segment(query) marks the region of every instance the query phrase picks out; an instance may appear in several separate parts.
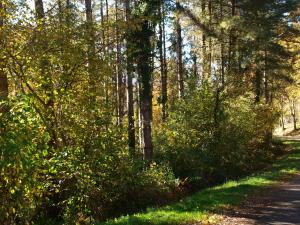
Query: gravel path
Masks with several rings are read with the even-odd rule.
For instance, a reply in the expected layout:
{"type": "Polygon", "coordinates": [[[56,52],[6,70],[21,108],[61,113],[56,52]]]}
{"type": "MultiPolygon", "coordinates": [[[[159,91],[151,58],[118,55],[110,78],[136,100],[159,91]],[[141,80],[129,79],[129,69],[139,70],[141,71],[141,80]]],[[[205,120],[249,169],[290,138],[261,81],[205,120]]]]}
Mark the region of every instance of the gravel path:
{"type": "Polygon", "coordinates": [[[257,194],[251,198],[250,198],[240,206],[232,210],[224,215],[222,222],[218,225],[264,225],[300,225],[300,174],[290,181],[273,188],[270,188],[257,194]]]}

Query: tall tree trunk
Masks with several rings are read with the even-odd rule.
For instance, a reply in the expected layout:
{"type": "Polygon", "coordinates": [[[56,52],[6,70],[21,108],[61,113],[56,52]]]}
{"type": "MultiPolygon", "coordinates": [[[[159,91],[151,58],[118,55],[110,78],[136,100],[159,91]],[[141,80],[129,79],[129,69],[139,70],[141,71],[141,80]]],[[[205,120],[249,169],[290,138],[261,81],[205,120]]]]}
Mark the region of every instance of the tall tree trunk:
{"type": "Polygon", "coordinates": [[[198,61],[197,63],[198,60],[197,55],[194,51],[192,56],[193,62],[193,76],[195,80],[197,79],[198,75],[198,69],[197,65],[198,61]]]}
{"type": "Polygon", "coordinates": [[[121,65],[121,51],[120,34],[118,22],[119,22],[118,14],[119,16],[118,9],[118,0],[116,0],[115,3],[115,21],[116,25],[115,25],[116,45],[116,63],[115,68],[116,72],[117,84],[117,124],[120,125],[122,124],[124,113],[123,101],[124,97],[123,78],[122,74],[121,65]]]}
{"type": "Polygon", "coordinates": [[[256,67],[255,76],[255,88],[254,86],[255,92],[255,103],[259,103],[261,98],[261,82],[262,78],[261,71],[257,68],[256,67]]]}
{"type": "Polygon", "coordinates": [[[45,16],[44,9],[43,0],[35,0],[35,10],[37,19],[43,19],[45,16]]]}
{"type": "Polygon", "coordinates": [[[143,151],[144,146],[143,137],[143,121],[141,113],[141,105],[139,93],[140,93],[140,86],[139,82],[136,82],[135,87],[135,97],[134,97],[136,105],[136,118],[137,116],[136,123],[136,127],[138,135],[138,147],[140,151],[143,151]]]}
{"type": "Polygon", "coordinates": [[[285,131],[285,125],[284,116],[282,113],[281,118],[281,120],[282,130],[285,131]]]}
{"type": "MultiPolygon", "coordinates": [[[[110,64],[109,61],[108,49],[109,41],[107,36],[108,34],[108,8],[106,8],[106,16],[104,13],[104,7],[107,7],[106,2],[105,0],[100,0],[100,14],[101,22],[100,20],[101,28],[101,47],[102,51],[100,54],[100,61],[102,66],[108,65],[110,64]]],[[[103,81],[105,100],[106,106],[108,106],[109,98],[109,76],[105,76],[103,77],[103,81]]]]}
{"type": "MultiPolygon", "coordinates": [[[[208,73],[209,73],[207,57],[207,43],[206,45],[207,40],[206,35],[204,31],[202,31],[202,54],[201,58],[202,66],[202,83],[207,80],[209,76],[208,73]]],[[[206,0],[203,0],[201,4],[201,10],[202,18],[205,18],[206,16],[206,0]]]]}
{"type": "MultiPolygon", "coordinates": [[[[0,101],[6,100],[8,96],[8,80],[7,75],[5,71],[5,60],[4,55],[0,55],[0,101]]],[[[4,24],[4,19],[1,15],[0,20],[0,47],[3,48],[4,48],[4,42],[3,44],[4,36],[3,28],[4,24]]],[[[0,11],[2,14],[5,10],[3,6],[2,2],[0,2],[0,11]]],[[[5,111],[5,107],[0,107],[0,113],[6,112],[5,111]]]]}
{"type": "Polygon", "coordinates": [[[133,64],[131,36],[132,28],[131,19],[131,15],[130,0],[126,0],[125,3],[125,14],[127,26],[128,27],[126,35],[126,54],[127,60],[126,64],[127,76],[127,106],[128,128],[128,144],[129,150],[132,156],[135,154],[135,135],[134,114],[134,110],[133,89],[133,64]]]}
{"type": "MultiPolygon", "coordinates": [[[[264,60],[264,90],[265,100],[265,104],[270,106],[272,104],[270,96],[269,81],[268,73],[267,56],[267,52],[265,49],[264,60]]],[[[272,129],[272,127],[267,127],[266,133],[265,136],[265,140],[266,146],[270,146],[271,144],[273,134],[272,129]]]]}
{"type": "Polygon", "coordinates": [[[102,54],[100,54],[101,60],[103,61],[106,54],[106,45],[105,32],[104,25],[105,27],[104,22],[104,7],[103,0],[100,0],[100,15],[101,21],[100,19],[101,29],[101,41],[102,47],[101,45],[103,52],[102,50],[102,54]]]}
{"type": "Polygon", "coordinates": [[[140,96],[141,112],[143,123],[143,131],[144,153],[144,161],[151,162],[153,158],[152,130],[152,120],[151,122],[152,114],[152,84],[151,86],[153,68],[151,63],[152,59],[152,48],[151,39],[153,31],[149,20],[142,20],[141,23],[141,30],[137,31],[136,30],[137,48],[138,53],[137,60],[137,71],[139,76],[140,90],[140,96]]]}
{"type": "Polygon", "coordinates": [[[166,46],[165,39],[165,25],[164,4],[165,3],[161,2],[159,12],[159,19],[160,17],[159,26],[159,46],[158,44],[159,50],[160,65],[161,81],[161,95],[162,113],[162,120],[165,121],[167,117],[167,74],[166,55],[165,44],[166,46]]]}
{"type": "MultiPolygon", "coordinates": [[[[212,38],[210,35],[208,38],[208,44],[207,61],[207,73],[209,78],[211,79],[212,75],[211,72],[212,74],[212,38]]],[[[208,5],[209,18],[209,22],[208,26],[210,30],[212,27],[212,0],[209,0],[208,5]]]]}
{"type": "MultiPolygon", "coordinates": [[[[221,33],[221,37],[220,56],[220,79],[218,76],[218,80],[216,90],[215,104],[214,113],[214,119],[215,127],[218,128],[219,126],[219,118],[221,101],[220,96],[225,87],[225,66],[224,47],[224,32],[222,29],[221,33]],[[221,84],[220,82],[221,80],[221,84]]],[[[223,18],[223,3],[224,2],[220,1],[220,19],[222,22],[223,18]]],[[[209,7],[210,21],[210,25],[211,27],[212,7],[211,2],[210,0],[209,7]]],[[[211,60],[211,55],[210,57],[210,62],[211,60]]]]}
{"type": "Polygon", "coordinates": [[[295,99],[292,99],[291,101],[291,105],[290,107],[291,113],[293,120],[293,126],[294,130],[297,130],[297,123],[296,110],[295,103],[295,99]]]}
{"type": "MultiPolygon", "coordinates": [[[[221,35],[221,46],[220,50],[221,60],[221,90],[222,92],[225,88],[225,64],[226,66],[225,57],[225,44],[224,35],[224,31],[222,28],[221,35]]],[[[224,12],[223,1],[220,1],[220,7],[221,17],[221,21],[223,21],[224,16],[224,12]]]]}
{"type": "Polygon", "coordinates": [[[96,95],[95,74],[96,70],[95,53],[95,37],[93,25],[93,21],[92,4],[91,0],[85,0],[85,5],[86,25],[86,36],[88,48],[88,53],[87,51],[88,59],[88,65],[89,85],[89,91],[90,99],[89,99],[91,106],[95,107],[96,95]]]}
{"type": "Polygon", "coordinates": [[[184,94],[184,83],[183,72],[184,74],[183,67],[183,59],[182,40],[182,28],[180,22],[180,4],[179,0],[176,0],[176,19],[175,23],[176,33],[176,45],[177,63],[177,70],[178,88],[178,94],[179,98],[182,98],[184,94]]]}
{"type": "MultiPolygon", "coordinates": [[[[236,40],[235,31],[232,27],[229,32],[229,39],[228,56],[228,61],[229,71],[232,72],[233,72],[232,69],[233,71],[235,60],[235,54],[236,40]]],[[[230,0],[231,4],[231,15],[233,18],[236,14],[236,0],[230,0]]]]}
{"type": "Polygon", "coordinates": [[[69,25],[71,21],[71,12],[72,14],[71,9],[71,4],[70,0],[66,0],[66,4],[65,2],[66,6],[66,23],[69,25]]]}
{"type": "Polygon", "coordinates": [[[59,18],[59,23],[62,24],[63,14],[63,10],[64,12],[62,2],[63,1],[59,0],[57,1],[58,7],[58,12],[59,16],[58,14],[59,18]]]}
{"type": "Polygon", "coordinates": [[[265,55],[265,63],[264,78],[264,86],[265,102],[266,104],[270,104],[270,94],[269,83],[269,79],[267,69],[266,56],[266,52],[265,55]]]}
{"type": "Polygon", "coordinates": [[[111,51],[110,39],[109,24],[109,7],[108,0],[105,0],[106,16],[106,37],[107,57],[109,60],[110,49],[111,51]]]}
{"type": "Polygon", "coordinates": [[[221,89],[224,90],[225,88],[225,57],[224,48],[224,44],[222,41],[221,46],[221,87],[222,85],[221,89]]]}
{"type": "Polygon", "coordinates": [[[164,78],[162,82],[162,89],[164,94],[165,112],[165,119],[168,115],[168,78],[168,73],[167,56],[166,38],[166,32],[165,17],[166,13],[165,8],[165,4],[162,4],[162,16],[163,16],[162,20],[163,38],[163,51],[164,69],[164,78]]]}

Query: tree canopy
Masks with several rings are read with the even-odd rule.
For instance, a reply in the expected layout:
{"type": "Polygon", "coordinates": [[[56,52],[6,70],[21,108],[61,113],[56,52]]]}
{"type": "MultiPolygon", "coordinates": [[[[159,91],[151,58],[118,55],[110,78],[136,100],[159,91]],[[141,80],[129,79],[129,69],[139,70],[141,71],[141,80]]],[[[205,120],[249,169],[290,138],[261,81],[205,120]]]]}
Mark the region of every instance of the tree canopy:
{"type": "Polygon", "coordinates": [[[299,34],[300,6],[298,0],[84,0],[37,0],[33,1],[2,0],[0,6],[0,223],[5,224],[90,224],[178,199],[194,190],[244,176],[273,161],[277,154],[272,147],[272,133],[283,113],[282,102],[289,100],[291,105],[299,84],[299,34]]]}

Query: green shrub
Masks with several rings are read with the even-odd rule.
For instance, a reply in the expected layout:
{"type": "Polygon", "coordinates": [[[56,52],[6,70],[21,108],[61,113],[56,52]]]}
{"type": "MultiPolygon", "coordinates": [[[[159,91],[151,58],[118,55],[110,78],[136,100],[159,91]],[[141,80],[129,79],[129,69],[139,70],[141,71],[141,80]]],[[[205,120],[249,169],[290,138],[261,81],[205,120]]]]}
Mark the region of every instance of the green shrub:
{"type": "Polygon", "coordinates": [[[204,183],[218,183],[228,179],[240,177],[263,166],[273,155],[269,145],[265,145],[266,141],[266,131],[272,131],[273,125],[278,117],[277,110],[266,105],[262,104],[255,105],[251,99],[243,98],[231,99],[228,102],[225,94],[221,95],[219,106],[216,111],[215,105],[216,99],[215,94],[206,86],[192,93],[189,97],[179,101],[175,104],[174,108],[170,109],[169,117],[166,123],[156,130],[155,135],[156,159],[170,164],[176,176],[182,178],[199,177],[206,181],[204,183]]]}
{"type": "Polygon", "coordinates": [[[47,143],[49,139],[44,127],[40,125],[41,122],[34,109],[29,106],[29,100],[25,97],[19,96],[19,99],[12,100],[6,107],[8,112],[0,116],[0,144],[1,148],[0,163],[0,224],[26,224],[34,216],[36,207],[41,204],[43,193],[46,188],[45,184],[47,168],[45,162],[48,152],[47,143]]]}
{"type": "MultiPolygon", "coordinates": [[[[110,218],[144,209],[149,206],[161,204],[173,198],[176,185],[174,176],[171,170],[167,166],[152,164],[149,168],[145,166],[143,161],[129,157],[128,150],[123,147],[123,142],[111,137],[112,145],[100,145],[92,151],[86,151],[82,148],[66,148],[54,154],[48,162],[51,173],[51,181],[47,193],[43,196],[48,200],[39,210],[40,214],[38,219],[47,218],[60,218],[62,223],[71,224],[76,224],[79,220],[81,224],[89,224],[96,219],[100,221],[110,218]]],[[[105,139],[102,143],[109,140],[105,139]]]]}
{"type": "Polygon", "coordinates": [[[167,161],[171,166],[176,176],[181,178],[198,176],[203,174],[203,165],[206,164],[207,157],[204,156],[207,154],[208,147],[213,139],[213,110],[214,95],[207,89],[204,88],[194,93],[193,97],[178,101],[174,107],[170,109],[168,121],[161,127],[155,131],[154,140],[156,152],[155,151],[157,161],[167,161]]]}

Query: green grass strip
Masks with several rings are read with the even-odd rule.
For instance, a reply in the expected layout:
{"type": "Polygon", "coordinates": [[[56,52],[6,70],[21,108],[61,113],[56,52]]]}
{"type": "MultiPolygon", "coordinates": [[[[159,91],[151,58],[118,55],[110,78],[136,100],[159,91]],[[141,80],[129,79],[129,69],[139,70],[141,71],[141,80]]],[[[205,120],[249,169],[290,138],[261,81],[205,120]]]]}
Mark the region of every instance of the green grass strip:
{"type": "Polygon", "coordinates": [[[176,203],[160,208],[149,208],[146,212],[122,217],[102,223],[98,223],[98,225],[171,225],[182,224],[206,220],[209,216],[209,213],[222,207],[234,206],[238,204],[250,194],[264,187],[274,184],[284,177],[297,174],[300,169],[300,141],[290,141],[285,143],[290,145],[294,150],[277,161],[269,168],[261,172],[240,180],[238,181],[230,181],[222,185],[206,189],[199,192],[176,203]]]}

